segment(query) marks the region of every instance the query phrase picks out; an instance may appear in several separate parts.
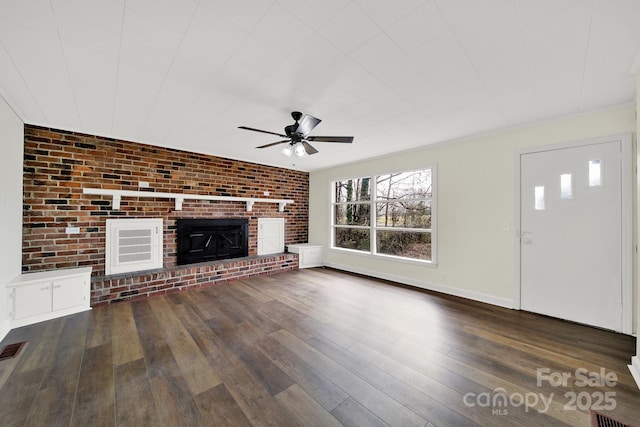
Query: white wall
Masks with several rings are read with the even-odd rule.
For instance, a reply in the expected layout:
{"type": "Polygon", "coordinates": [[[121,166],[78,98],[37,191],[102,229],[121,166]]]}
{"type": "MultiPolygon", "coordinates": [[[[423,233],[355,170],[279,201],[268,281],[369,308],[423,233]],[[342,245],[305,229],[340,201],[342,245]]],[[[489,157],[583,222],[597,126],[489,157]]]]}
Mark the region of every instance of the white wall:
{"type": "Polygon", "coordinates": [[[23,123],[1,97],[0,100],[0,146],[2,150],[0,157],[0,272],[0,340],[9,332],[9,323],[7,319],[8,310],[5,286],[8,281],[21,273],[22,231],[22,188],[24,129],[23,123]]]}
{"type": "MultiPolygon", "coordinates": [[[[640,272],[640,267],[636,265],[636,283],[635,294],[638,308],[636,320],[637,327],[636,331],[638,336],[640,336],[640,279],[638,276],[638,272],[640,272]]],[[[640,72],[638,72],[636,76],[636,125],[637,129],[636,138],[636,144],[640,133],[640,121],[637,117],[637,112],[640,111],[640,72]]],[[[637,373],[636,373],[638,385],[640,386],[640,338],[637,338],[637,347],[635,360],[637,373]]],[[[640,215],[638,215],[636,225],[636,236],[640,235],[640,215]]],[[[640,191],[640,174],[637,174],[637,184],[636,191],[640,191]]],[[[640,150],[637,150],[637,157],[638,155],[637,165],[640,166],[640,150]]],[[[638,202],[638,212],[640,212],[640,196],[637,196],[638,202]]],[[[637,241],[640,241],[639,237],[637,241]]]]}
{"type": "MultiPolygon", "coordinates": [[[[437,164],[437,267],[427,267],[326,249],[325,261],[327,265],[415,285],[505,306],[512,307],[515,284],[514,180],[516,151],[524,148],[636,131],[635,105],[624,106],[580,116],[557,119],[530,126],[444,144],[310,173],[310,221],[309,242],[329,246],[329,214],[330,182],[335,179],[401,169],[410,169],[432,164],[437,164]]],[[[362,149],[366,149],[366,141],[359,141],[356,136],[355,144],[362,143],[362,149]]]]}

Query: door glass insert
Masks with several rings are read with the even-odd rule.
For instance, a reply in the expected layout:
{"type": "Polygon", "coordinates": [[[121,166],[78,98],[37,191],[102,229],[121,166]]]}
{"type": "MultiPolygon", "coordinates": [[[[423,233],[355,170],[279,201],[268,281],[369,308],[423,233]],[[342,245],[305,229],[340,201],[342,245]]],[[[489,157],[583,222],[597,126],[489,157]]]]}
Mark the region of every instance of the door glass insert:
{"type": "Polygon", "coordinates": [[[540,211],[545,210],[545,195],[544,197],[545,190],[544,186],[538,186],[534,187],[534,208],[536,211],[540,211]]]}
{"type": "Polygon", "coordinates": [[[562,174],[560,177],[560,195],[563,200],[569,199],[573,199],[572,178],[572,174],[562,174]]]}
{"type": "Polygon", "coordinates": [[[596,187],[602,185],[601,166],[601,160],[589,160],[589,187],[596,187]]]}

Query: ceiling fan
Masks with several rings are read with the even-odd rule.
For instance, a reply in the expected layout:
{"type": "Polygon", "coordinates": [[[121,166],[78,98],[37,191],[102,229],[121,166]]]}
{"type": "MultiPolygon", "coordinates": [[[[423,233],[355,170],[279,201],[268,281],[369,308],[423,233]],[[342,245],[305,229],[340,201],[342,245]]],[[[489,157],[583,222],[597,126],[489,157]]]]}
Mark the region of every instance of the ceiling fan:
{"type": "Polygon", "coordinates": [[[322,121],[310,115],[295,111],[290,114],[296,123],[286,126],[284,129],[285,134],[257,129],[244,126],[238,128],[252,131],[275,135],[287,139],[259,146],[255,148],[265,148],[281,144],[289,144],[282,149],[282,153],[289,157],[293,154],[300,157],[314,154],[318,152],[308,141],[319,142],[346,143],[353,143],[354,136],[311,136],[307,135],[322,121]]]}

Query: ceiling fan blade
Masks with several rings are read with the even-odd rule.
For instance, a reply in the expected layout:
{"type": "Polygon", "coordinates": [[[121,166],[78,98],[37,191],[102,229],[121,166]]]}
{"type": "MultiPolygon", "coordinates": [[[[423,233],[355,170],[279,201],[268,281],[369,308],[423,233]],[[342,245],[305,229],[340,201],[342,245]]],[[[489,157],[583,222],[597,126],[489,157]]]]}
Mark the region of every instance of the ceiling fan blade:
{"type": "Polygon", "coordinates": [[[244,126],[240,126],[237,128],[241,129],[253,131],[258,132],[275,135],[285,138],[288,136],[286,135],[278,133],[262,130],[248,127],[244,126]]]}
{"type": "Polygon", "coordinates": [[[354,139],[354,137],[350,136],[310,136],[306,138],[306,139],[310,141],[327,142],[340,143],[352,143],[354,139]]]}
{"type": "Polygon", "coordinates": [[[283,140],[277,142],[271,143],[256,147],[257,148],[265,148],[280,144],[284,143],[288,143],[292,140],[283,140]]]}
{"type": "Polygon", "coordinates": [[[322,120],[307,114],[305,114],[300,121],[298,126],[296,132],[301,134],[305,136],[318,125],[322,120]]]}
{"type": "Polygon", "coordinates": [[[316,149],[307,142],[305,141],[300,142],[302,143],[304,147],[307,154],[310,155],[317,153],[318,153],[318,150],[316,149]]]}

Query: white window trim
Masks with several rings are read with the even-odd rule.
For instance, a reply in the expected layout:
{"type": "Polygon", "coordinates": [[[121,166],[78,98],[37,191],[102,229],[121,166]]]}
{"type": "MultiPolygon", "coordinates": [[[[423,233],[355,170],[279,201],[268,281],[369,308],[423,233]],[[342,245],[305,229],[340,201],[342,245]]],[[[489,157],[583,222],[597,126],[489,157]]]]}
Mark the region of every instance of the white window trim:
{"type": "Polygon", "coordinates": [[[364,173],[357,175],[332,179],[329,183],[330,188],[329,195],[330,199],[329,208],[329,251],[345,253],[376,259],[387,259],[410,264],[437,267],[437,168],[434,164],[409,169],[386,171],[368,174],[364,173]],[[431,201],[431,229],[415,228],[387,227],[376,227],[375,207],[376,203],[410,200],[408,199],[398,199],[380,200],[376,198],[377,190],[377,183],[375,178],[381,175],[409,172],[427,169],[431,169],[431,183],[432,187],[431,198],[411,199],[413,201],[431,201]],[[359,202],[355,204],[368,204],[370,208],[370,226],[348,225],[341,225],[335,224],[335,205],[341,205],[354,204],[346,202],[335,202],[335,182],[340,181],[360,179],[370,177],[371,200],[364,202],[359,202]],[[431,232],[431,260],[424,260],[377,253],[376,230],[381,230],[427,232],[431,232]],[[354,249],[336,247],[334,229],[336,228],[366,229],[370,231],[370,251],[365,251],[354,249]]]}

